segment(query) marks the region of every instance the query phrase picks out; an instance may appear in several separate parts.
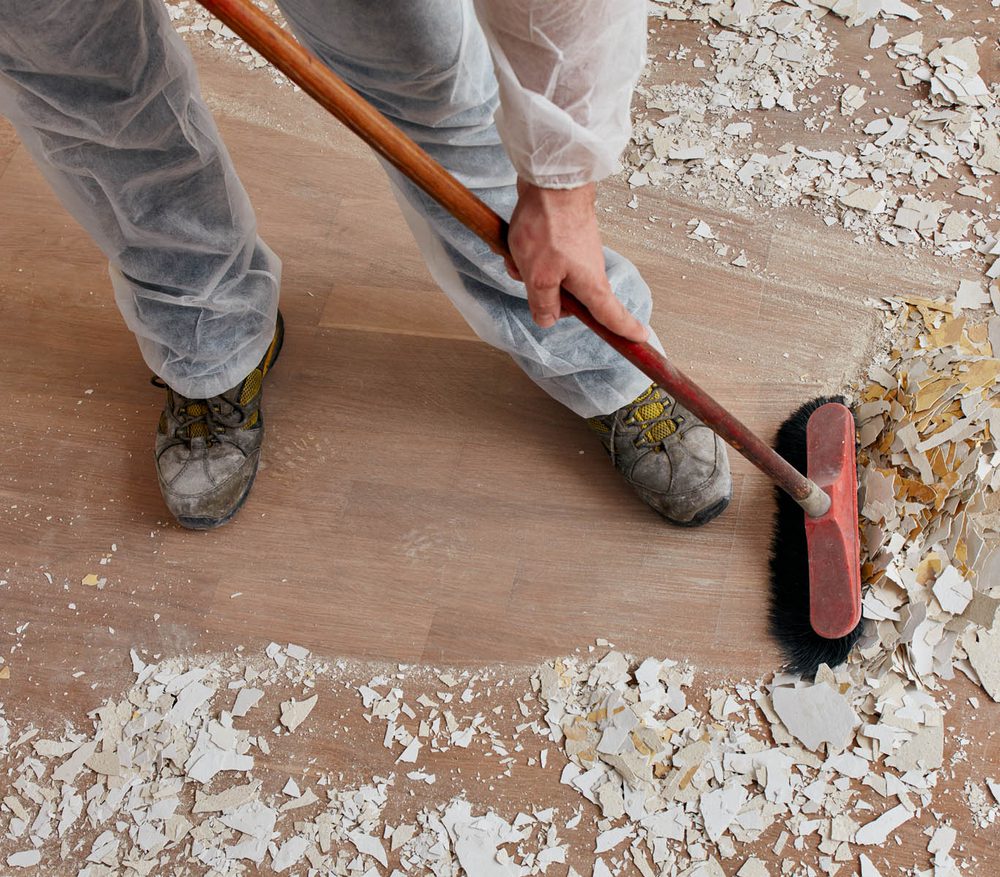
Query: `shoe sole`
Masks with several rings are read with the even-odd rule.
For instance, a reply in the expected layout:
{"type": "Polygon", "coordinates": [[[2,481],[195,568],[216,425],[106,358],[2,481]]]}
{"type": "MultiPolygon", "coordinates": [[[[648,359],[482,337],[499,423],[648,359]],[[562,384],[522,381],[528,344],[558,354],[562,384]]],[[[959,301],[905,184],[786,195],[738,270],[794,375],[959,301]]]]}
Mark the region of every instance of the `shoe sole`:
{"type": "MultiPolygon", "coordinates": [[[[257,476],[256,466],[245,489],[234,508],[225,516],[219,519],[196,517],[179,516],[175,519],[185,528],[192,530],[210,530],[218,528],[231,521],[244,505],[251,491],[257,476]]],[[[276,331],[276,338],[263,358],[265,365],[262,371],[262,379],[267,376],[277,361],[284,344],[284,320],[279,310],[277,317],[277,324],[280,331],[276,331]]],[[[260,429],[264,430],[264,417],[262,411],[258,410],[260,429]]]]}
{"type": "Polygon", "coordinates": [[[678,521],[670,518],[664,517],[664,519],[674,526],[686,528],[693,528],[705,525],[715,518],[722,514],[728,507],[731,501],[731,496],[728,496],[712,506],[698,514],[689,521],[678,521]]]}

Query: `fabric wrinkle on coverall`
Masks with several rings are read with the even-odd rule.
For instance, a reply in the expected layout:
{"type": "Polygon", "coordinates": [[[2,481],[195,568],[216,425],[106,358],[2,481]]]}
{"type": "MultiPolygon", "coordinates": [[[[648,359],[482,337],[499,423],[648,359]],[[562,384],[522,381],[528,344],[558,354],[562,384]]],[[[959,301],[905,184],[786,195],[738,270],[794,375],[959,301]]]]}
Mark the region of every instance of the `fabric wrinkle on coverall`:
{"type": "MultiPolygon", "coordinates": [[[[215,395],[237,385],[257,364],[273,335],[282,263],[258,236],[253,210],[199,90],[193,61],[159,0],[10,0],[0,8],[0,112],[13,121],[23,142],[63,203],[107,254],[117,303],[149,367],[180,393],[193,399],[215,395]]],[[[299,39],[497,212],[508,219],[516,202],[516,178],[559,189],[597,180],[612,172],[630,133],[628,101],[645,56],[645,12],[642,0],[473,0],[282,0],[279,5],[299,39]]],[[[511,355],[531,379],[582,417],[610,413],[638,396],[650,380],[576,320],[567,319],[544,331],[532,322],[524,286],[507,275],[503,260],[398,172],[386,166],[394,193],[434,278],[480,338],[511,355]]],[[[608,277],[616,296],[645,324],[652,310],[649,290],[632,263],[605,248],[608,277]]]]}

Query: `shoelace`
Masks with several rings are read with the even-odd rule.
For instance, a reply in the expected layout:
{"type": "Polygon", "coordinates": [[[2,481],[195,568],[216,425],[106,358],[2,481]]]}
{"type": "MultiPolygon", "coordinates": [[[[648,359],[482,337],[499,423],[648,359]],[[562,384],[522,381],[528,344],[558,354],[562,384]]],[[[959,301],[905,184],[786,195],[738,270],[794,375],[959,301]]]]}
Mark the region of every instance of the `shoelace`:
{"type": "Polygon", "coordinates": [[[208,443],[219,441],[218,437],[230,430],[240,429],[247,424],[249,417],[245,407],[222,396],[217,396],[210,399],[188,399],[175,392],[161,379],[155,376],[149,382],[155,387],[170,390],[174,401],[173,414],[180,421],[174,432],[174,437],[187,443],[196,438],[205,438],[208,443]],[[233,413],[238,413],[240,419],[235,423],[231,422],[233,413]],[[225,403],[229,410],[224,413],[219,402],[225,403]]]}
{"type": "Polygon", "coordinates": [[[635,423],[641,427],[641,431],[634,441],[636,447],[658,444],[677,430],[684,418],[672,415],[674,401],[663,388],[653,384],[630,405],[622,421],[627,424],[635,423]]]}

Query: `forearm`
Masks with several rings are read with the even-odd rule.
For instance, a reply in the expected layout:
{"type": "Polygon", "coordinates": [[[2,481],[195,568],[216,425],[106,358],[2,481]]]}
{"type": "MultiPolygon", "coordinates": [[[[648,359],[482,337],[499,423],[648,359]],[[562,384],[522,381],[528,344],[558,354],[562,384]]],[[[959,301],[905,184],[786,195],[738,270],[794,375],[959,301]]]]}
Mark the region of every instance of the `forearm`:
{"type": "Polygon", "coordinates": [[[645,61],[646,29],[645,0],[475,0],[476,11],[490,45],[499,84],[501,105],[496,124],[513,163],[522,179],[545,188],[570,188],[601,179],[614,172],[631,131],[629,110],[632,91],[645,61]]]}

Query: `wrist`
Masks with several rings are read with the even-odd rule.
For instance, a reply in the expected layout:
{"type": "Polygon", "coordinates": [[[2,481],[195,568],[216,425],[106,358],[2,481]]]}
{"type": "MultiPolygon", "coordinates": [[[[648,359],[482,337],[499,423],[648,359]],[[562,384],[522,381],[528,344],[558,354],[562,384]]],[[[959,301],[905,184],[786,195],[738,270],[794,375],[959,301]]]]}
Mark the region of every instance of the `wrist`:
{"type": "Polygon", "coordinates": [[[592,182],[569,188],[547,188],[539,186],[518,177],[517,188],[519,201],[530,201],[547,210],[578,212],[582,210],[591,213],[595,213],[596,191],[596,183],[592,182]]]}

